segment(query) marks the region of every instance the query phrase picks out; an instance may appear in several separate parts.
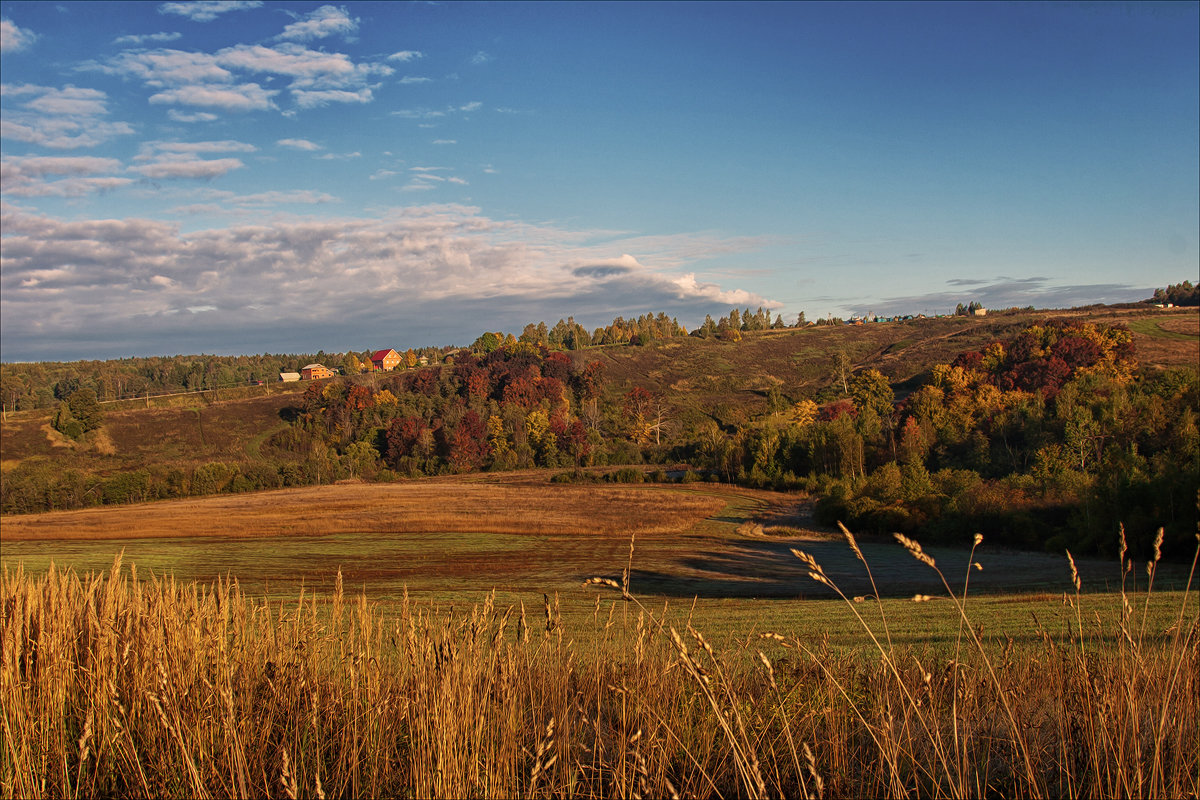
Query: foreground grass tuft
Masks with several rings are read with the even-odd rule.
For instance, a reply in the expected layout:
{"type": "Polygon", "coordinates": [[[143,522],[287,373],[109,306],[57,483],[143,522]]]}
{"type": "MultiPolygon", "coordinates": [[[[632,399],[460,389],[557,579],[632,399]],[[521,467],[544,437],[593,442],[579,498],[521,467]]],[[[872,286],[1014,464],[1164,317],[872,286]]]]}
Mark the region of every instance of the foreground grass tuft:
{"type": "MultiPolygon", "coordinates": [[[[1169,628],[1151,624],[1155,595],[1120,592],[1121,607],[1108,619],[1084,619],[1075,595],[1076,622],[1071,637],[1041,635],[1041,644],[1017,649],[981,639],[968,600],[969,578],[958,588],[941,577],[959,634],[952,656],[892,645],[887,617],[871,596],[845,597],[872,649],[849,653],[778,630],[719,649],[683,613],[645,608],[629,588],[634,552],[621,577],[589,580],[599,591],[591,625],[568,630],[553,596],[539,610],[484,602],[467,613],[451,613],[407,599],[388,609],[337,588],[327,600],[304,594],[276,604],[249,596],[232,580],[205,585],[153,578],[144,582],[118,558],[108,573],[84,577],[54,569],[39,577],[5,570],[2,580],[0,789],[5,797],[159,796],[312,797],[379,796],[455,797],[1018,796],[1034,797],[1195,796],[1200,793],[1200,630],[1190,582],[1169,628]]],[[[814,557],[796,552],[815,580],[838,590],[814,557]]],[[[902,541],[912,556],[942,577],[941,567],[911,539],[902,541]]],[[[846,542],[870,572],[853,535],[846,542]]],[[[1152,590],[1156,560],[1145,567],[1152,590]]]]}

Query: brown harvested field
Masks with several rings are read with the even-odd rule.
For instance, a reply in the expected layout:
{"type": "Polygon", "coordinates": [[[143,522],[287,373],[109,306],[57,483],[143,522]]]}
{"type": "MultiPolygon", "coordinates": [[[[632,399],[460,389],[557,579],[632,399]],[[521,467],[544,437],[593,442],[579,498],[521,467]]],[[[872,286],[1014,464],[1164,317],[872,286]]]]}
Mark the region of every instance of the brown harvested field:
{"type": "Polygon", "coordinates": [[[251,538],[350,531],[363,535],[425,532],[602,536],[657,535],[683,532],[723,508],[726,501],[708,494],[641,487],[519,485],[450,480],[379,484],[343,484],[132,505],[6,517],[0,531],[0,541],[185,537],[218,537],[251,538]]]}

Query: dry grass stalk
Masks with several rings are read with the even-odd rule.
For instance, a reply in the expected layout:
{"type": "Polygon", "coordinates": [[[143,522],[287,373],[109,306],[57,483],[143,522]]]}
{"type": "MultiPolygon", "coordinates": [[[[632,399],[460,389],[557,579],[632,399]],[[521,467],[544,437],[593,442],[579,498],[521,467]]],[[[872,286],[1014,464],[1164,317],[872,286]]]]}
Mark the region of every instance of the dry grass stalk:
{"type": "MultiPolygon", "coordinates": [[[[757,645],[720,646],[690,624],[671,625],[669,608],[651,613],[615,579],[591,582],[633,600],[639,615],[595,614],[595,642],[582,649],[547,595],[548,618],[560,635],[530,638],[522,607],[515,637],[507,634],[515,609],[496,608],[493,598],[457,614],[405,598],[391,611],[343,593],[270,604],[247,595],[231,580],[205,586],[158,578],[142,580],[118,558],[108,574],[82,577],[55,569],[37,577],[6,570],[0,580],[0,717],[0,795],[5,797],[162,796],[419,796],[423,797],[610,796],[1196,796],[1200,787],[1200,623],[1190,582],[1167,630],[1159,632],[1145,603],[1137,614],[1125,596],[1115,616],[1120,634],[1084,628],[1078,595],[1069,643],[1037,627],[1042,645],[986,642],[966,614],[965,597],[951,594],[966,648],[944,663],[924,651],[895,647],[858,616],[876,646],[875,657],[839,652],[803,633],[761,633],[757,645]]],[[[830,579],[812,557],[803,561],[815,575],[830,579]]]]}

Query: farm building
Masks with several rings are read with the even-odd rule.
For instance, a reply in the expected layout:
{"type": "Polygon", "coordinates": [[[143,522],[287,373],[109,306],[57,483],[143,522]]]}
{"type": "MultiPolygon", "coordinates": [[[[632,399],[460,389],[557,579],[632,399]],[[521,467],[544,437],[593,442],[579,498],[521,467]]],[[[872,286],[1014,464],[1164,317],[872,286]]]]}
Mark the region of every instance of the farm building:
{"type": "Polygon", "coordinates": [[[282,382],[295,382],[301,379],[300,373],[294,372],[283,372],[279,374],[279,380],[282,382]]]}
{"type": "Polygon", "coordinates": [[[371,362],[374,370],[379,371],[391,371],[402,362],[402,356],[393,349],[379,350],[371,355],[371,362]]]}
{"type": "Polygon", "coordinates": [[[986,316],[987,312],[987,308],[980,307],[973,310],[973,315],[977,317],[981,317],[986,316]]]}
{"type": "Polygon", "coordinates": [[[302,378],[308,380],[315,380],[333,377],[335,373],[324,365],[313,363],[302,368],[301,373],[302,378]]]}

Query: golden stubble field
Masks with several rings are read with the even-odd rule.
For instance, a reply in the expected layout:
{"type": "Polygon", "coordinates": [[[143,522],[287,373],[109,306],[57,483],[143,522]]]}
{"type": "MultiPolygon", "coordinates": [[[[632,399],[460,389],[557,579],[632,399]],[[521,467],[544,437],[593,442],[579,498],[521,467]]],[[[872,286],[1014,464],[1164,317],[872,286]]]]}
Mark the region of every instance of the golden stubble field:
{"type": "Polygon", "coordinates": [[[0,539],[7,542],[28,540],[211,537],[269,537],[352,532],[366,537],[402,533],[449,532],[496,534],[615,536],[670,534],[681,532],[723,508],[726,502],[710,493],[664,491],[651,487],[559,486],[453,480],[375,484],[353,483],[51,513],[6,517],[0,539]]]}

